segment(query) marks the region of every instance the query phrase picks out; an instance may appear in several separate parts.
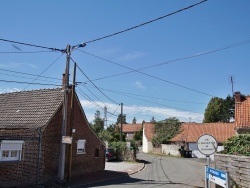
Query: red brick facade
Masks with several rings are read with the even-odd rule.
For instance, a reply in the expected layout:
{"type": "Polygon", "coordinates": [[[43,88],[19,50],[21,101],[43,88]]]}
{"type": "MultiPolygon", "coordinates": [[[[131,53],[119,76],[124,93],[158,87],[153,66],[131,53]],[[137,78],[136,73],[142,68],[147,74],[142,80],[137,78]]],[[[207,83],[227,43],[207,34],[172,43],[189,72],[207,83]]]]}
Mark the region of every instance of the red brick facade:
{"type": "MultiPolygon", "coordinates": [[[[41,134],[39,134],[39,129],[8,130],[8,129],[0,131],[0,140],[6,139],[13,140],[23,140],[24,142],[22,152],[22,160],[19,162],[0,162],[0,187],[6,187],[21,186],[49,181],[58,178],[58,174],[59,158],[61,137],[62,115],[62,107],[60,107],[48,124],[41,128],[41,134]]],[[[85,173],[104,170],[105,166],[105,152],[104,154],[105,147],[104,145],[90,128],[82,108],[78,99],[76,99],[74,103],[74,114],[73,129],[75,129],[75,133],[73,137],[72,167],[71,176],[78,176],[85,173]],[[76,143],[78,139],[86,140],[85,151],[86,149],[86,154],[76,154],[77,145],[76,143]],[[99,151],[99,157],[94,156],[97,148],[99,151]]],[[[68,174],[69,144],[66,144],[65,177],[66,179],[68,174]]],[[[70,116],[70,108],[68,110],[68,118],[70,116]]],[[[70,134],[68,128],[66,136],[70,134]]],[[[69,126],[70,117],[68,120],[67,126],[69,126]]],[[[68,107],[70,107],[70,99],[68,107]]]]}
{"type": "Polygon", "coordinates": [[[235,92],[235,124],[236,128],[249,128],[250,126],[250,96],[247,96],[245,97],[240,94],[240,92],[235,92]]]}

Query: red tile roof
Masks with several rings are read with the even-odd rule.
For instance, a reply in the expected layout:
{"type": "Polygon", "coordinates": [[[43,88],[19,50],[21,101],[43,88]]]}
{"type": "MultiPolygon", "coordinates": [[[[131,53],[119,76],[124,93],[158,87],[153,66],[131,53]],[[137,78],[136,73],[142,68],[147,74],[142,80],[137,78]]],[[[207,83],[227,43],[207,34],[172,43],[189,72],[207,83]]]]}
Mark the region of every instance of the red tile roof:
{"type": "MultiPolygon", "coordinates": [[[[132,133],[140,131],[142,127],[142,124],[123,124],[122,127],[122,132],[127,133],[132,133]]],[[[120,128],[122,126],[120,124],[116,126],[120,128]]]]}
{"type": "Polygon", "coordinates": [[[250,96],[246,96],[248,97],[241,97],[241,99],[236,100],[235,107],[235,126],[239,128],[244,127],[250,127],[250,96]]]}
{"type": "Polygon", "coordinates": [[[197,142],[198,138],[204,134],[208,134],[214,136],[217,141],[221,143],[225,141],[229,138],[236,134],[235,129],[235,124],[233,123],[183,123],[181,127],[182,131],[182,132],[174,137],[171,141],[176,142],[184,141],[187,142],[197,142]]]}
{"type": "Polygon", "coordinates": [[[147,139],[151,141],[154,135],[154,124],[152,123],[146,123],[146,122],[143,124],[144,128],[144,132],[147,139]]]}

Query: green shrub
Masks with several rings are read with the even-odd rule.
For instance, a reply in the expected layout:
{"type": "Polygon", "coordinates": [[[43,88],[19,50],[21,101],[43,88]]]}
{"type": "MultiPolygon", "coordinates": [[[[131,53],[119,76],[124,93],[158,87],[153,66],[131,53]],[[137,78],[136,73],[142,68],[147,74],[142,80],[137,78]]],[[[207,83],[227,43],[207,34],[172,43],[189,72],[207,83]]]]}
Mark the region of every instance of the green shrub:
{"type": "Polygon", "coordinates": [[[123,160],[124,153],[126,150],[126,142],[110,142],[109,145],[109,147],[114,149],[116,155],[119,160],[123,160]]]}
{"type": "Polygon", "coordinates": [[[241,134],[234,136],[228,139],[224,144],[224,151],[221,153],[226,154],[237,155],[250,156],[250,134],[241,134]]]}

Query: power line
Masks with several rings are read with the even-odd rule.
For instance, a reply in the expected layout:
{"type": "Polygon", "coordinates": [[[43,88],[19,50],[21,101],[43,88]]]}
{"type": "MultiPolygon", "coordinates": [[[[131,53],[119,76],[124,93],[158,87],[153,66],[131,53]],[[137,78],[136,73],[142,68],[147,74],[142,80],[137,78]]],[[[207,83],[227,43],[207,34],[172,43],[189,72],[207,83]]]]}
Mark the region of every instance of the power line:
{"type": "Polygon", "coordinates": [[[44,78],[52,79],[56,80],[60,80],[61,82],[61,79],[57,78],[49,77],[45,76],[37,75],[34,74],[21,72],[9,70],[0,68],[0,71],[10,72],[20,74],[32,76],[36,76],[37,77],[38,76],[44,78]]]}
{"type": "MultiPolygon", "coordinates": [[[[172,99],[161,98],[157,97],[153,97],[144,95],[140,95],[132,93],[123,92],[111,90],[110,89],[106,89],[99,87],[100,89],[114,93],[119,94],[125,94],[132,95],[140,97],[151,98],[153,99],[164,100],[176,102],[185,103],[200,104],[205,104],[207,103],[203,103],[188,101],[184,101],[172,99]]],[[[88,86],[91,87],[93,86],[88,86]]]]}
{"type": "MultiPolygon", "coordinates": [[[[77,90],[81,96],[82,96],[91,103],[100,109],[100,110],[104,110],[104,108],[98,104],[92,99],[91,100],[91,96],[90,98],[81,88],[78,88],[77,90]]],[[[114,114],[117,110],[120,104],[119,104],[116,110],[112,113],[107,111],[107,113],[111,114],[111,116],[108,117],[114,116],[113,115],[117,116],[119,116],[114,114]]]]}
{"type": "MultiPolygon", "coordinates": [[[[119,104],[119,103],[113,100],[100,90],[89,78],[81,69],[78,65],[76,65],[83,75],[91,82],[93,86],[107,98],[113,102],[117,104],[119,104]]],[[[75,62],[72,58],[70,59],[74,62],[75,62]]]]}
{"type": "Polygon", "coordinates": [[[15,41],[4,39],[0,39],[0,41],[8,42],[17,44],[29,46],[34,47],[46,49],[54,51],[59,51],[63,53],[65,53],[65,49],[62,50],[62,49],[48,47],[37,45],[26,43],[15,41]]]}
{"type": "Polygon", "coordinates": [[[201,1],[192,5],[188,6],[173,12],[160,17],[154,19],[143,23],[129,28],[123,30],[112,34],[108,35],[92,40],[91,40],[87,42],[84,43],[87,43],[85,44],[94,42],[107,38],[123,33],[140,27],[151,23],[162,19],[166,17],[171,16],[178,13],[186,10],[196,6],[208,0],[204,0],[202,1],[201,1]]]}
{"type": "MultiPolygon", "coordinates": [[[[125,68],[128,69],[132,70],[127,72],[126,72],[104,77],[91,80],[94,81],[109,78],[119,76],[130,73],[134,72],[138,72],[144,74],[146,74],[139,71],[142,70],[143,70],[167,64],[179,61],[193,58],[208,54],[213,53],[224,50],[250,43],[250,39],[246,40],[235,43],[219,48],[212,50],[202,52],[192,55],[175,59],[162,63],[161,63],[154,65],[135,70],[128,67],[103,58],[98,56],[79,49],[78,50],[84,53],[102,60],[125,68]]],[[[174,82],[165,81],[171,84],[176,85],[182,87],[181,85],[173,83],[174,82]]],[[[213,97],[213,95],[207,94],[205,95],[208,95],[213,97]]],[[[187,89],[187,87],[183,86],[183,87],[187,89]]],[[[194,91],[195,90],[191,89],[192,90],[194,91]]],[[[203,91],[202,94],[204,94],[203,91]]]]}
{"type": "Polygon", "coordinates": [[[50,52],[48,53],[54,52],[56,51],[37,51],[23,52],[9,52],[11,51],[7,52],[6,51],[4,52],[5,51],[0,51],[1,54],[26,54],[39,53],[43,53],[50,52]]]}
{"type": "MultiPolygon", "coordinates": [[[[31,78],[20,76],[8,74],[0,73],[2,75],[6,75],[7,76],[20,78],[29,79],[34,79],[32,78],[31,78]]],[[[35,79],[41,81],[45,81],[45,82],[49,80],[35,79]]],[[[55,81],[54,83],[56,83],[55,81]]]]}
{"type": "MultiPolygon", "coordinates": [[[[185,89],[189,90],[205,95],[213,97],[213,95],[200,91],[184,86],[170,81],[168,81],[164,79],[148,74],[135,69],[133,69],[131,68],[120,64],[106,59],[90,53],[77,49],[80,51],[87,54],[102,60],[110,63],[115,64],[124,68],[131,70],[131,72],[136,72],[147,76],[164,82],[180,87],[184,88],[185,89]]],[[[120,75],[119,73],[118,75],[120,75]]]]}
{"type": "Polygon", "coordinates": [[[23,84],[36,85],[44,85],[59,86],[63,86],[61,85],[57,85],[49,83],[48,84],[42,83],[37,83],[31,82],[33,83],[29,82],[23,82],[19,81],[5,80],[0,80],[0,82],[13,83],[23,84]]]}

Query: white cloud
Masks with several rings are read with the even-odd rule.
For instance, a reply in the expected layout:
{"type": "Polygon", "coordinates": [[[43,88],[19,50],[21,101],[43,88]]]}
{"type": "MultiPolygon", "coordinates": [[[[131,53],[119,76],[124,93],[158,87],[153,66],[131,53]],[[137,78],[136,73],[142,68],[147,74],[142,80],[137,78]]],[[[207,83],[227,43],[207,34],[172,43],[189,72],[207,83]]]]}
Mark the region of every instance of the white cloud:
{"type": "Polygon", "coordinates": [[[137,81],[136,80],[135,84],[137,88],[142,89],[146,89],[146,88],[141,82],[137,81]]]}
{"type": "MultiPolygon", "coordinates": [[[[144,121],[150,120],[154,116],[157,121],[162,120],[163,120],[170,117],[175,117],[184,122],[189,122],[191,117],[191,121],[199,123],[202,122],[203,118],[203,113],[197,113],[186,111],[181,111],[176,109],[147,106],[141,106],[133,105],[129,106],[124,104],[123,113],[126,114],[126,118],[127,122],[132,122],[133,117],[136,117],[138,123],[142,122],[142,120],[146,120],[144,121]]],[[[100,111],[102,116],[103,116],[104,112],[102,111],[97,106],[90,102],[85,100],[81,100],[81,103],[85,112],[89,122],[93,121],[96,110],[100,111]]],[[[112,113],[117,109],[114,116],[111,116],[109,119],[110,114],[108,113],[108,120],[111,121],[116,122],[117,118],[117,116],[121,111],[120,106],[117,110],[118,104],[106,103],[108,111],[109,112],[112,113]]],[[[104,107],[103,103],[95,101],[95,104],[99,105],[104,107]]]]}
{"type": "Polygon", "coordinates": [[[125,61],[133,60],[134,59],[145,56],[145,54],[140,52],[136,52],[138,51],[134,52],[129,54],[127,54],[119,58],[118,59],[118,60],[125,61]]]}

